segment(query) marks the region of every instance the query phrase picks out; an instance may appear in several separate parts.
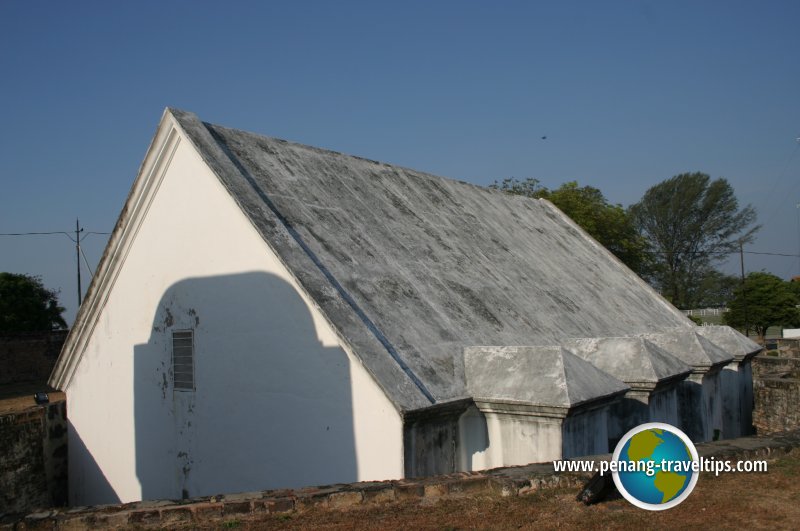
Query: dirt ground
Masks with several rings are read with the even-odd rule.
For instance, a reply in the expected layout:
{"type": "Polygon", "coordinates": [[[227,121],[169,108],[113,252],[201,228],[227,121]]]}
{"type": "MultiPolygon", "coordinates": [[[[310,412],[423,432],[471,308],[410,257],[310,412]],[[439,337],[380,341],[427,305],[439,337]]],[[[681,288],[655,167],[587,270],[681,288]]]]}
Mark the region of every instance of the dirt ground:
{"type": "Polygon", "coordinates": [[[800,448],[788,456],[770,462],[769,473],[727,473],[715,478],[713,474],[702,474],[694,491],[684,503],[670,510],[655,512],[642,511],[622,499],[586,507],[575,500],[576,490],[551,490],[519,497],[489,496],[441,500],[425,506],[417,502],[397,503],[339,511],[315,509],[300,513],[268,515],[210,525],[207,529],[315,529],[338,530],[394,529],[413,530],[420,529],[443,530],[472,529],[566,529],[581,528],[604,529],[800,529],[800,448]]]}

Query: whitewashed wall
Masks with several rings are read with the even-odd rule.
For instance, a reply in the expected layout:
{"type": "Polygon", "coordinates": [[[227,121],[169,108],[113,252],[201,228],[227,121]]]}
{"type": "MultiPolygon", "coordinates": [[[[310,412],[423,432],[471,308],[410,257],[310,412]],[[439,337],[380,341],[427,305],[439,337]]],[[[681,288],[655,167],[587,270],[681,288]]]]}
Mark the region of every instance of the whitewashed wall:
{"type": "Polygon", "coordinates": [[[694,442],[705,442],[713,440],[717,429],[720,437],[722,436],[722,426],[723,396],[719,366],[704,372],[694,372],[685,380],[679,384],[678,391],[680,427],[689,437],[694,442]]]}
{"type": "Polygon", "coordinates": [[[677,383],[673,383],[653,390],[646,390],[640,389],[628,391],[621,400],[611,405],[608,410],[608,424],[609,452],[613,451],[618,441],[630,430],[641,424],[649,422],[664,422],[675,426],[679,426],[677,383]]]}
{"type": "Polygon", "coordinates": [[[586,455],[594,455],[608,452],[607,406],[576,412],[564,418],[550,417],[532,414],[515,414],[481,411],[472,405],[459,419],[459,470],[466,471],[483,470],[497,467],[521,465],[586,455]]]}
{"type": "Polygon", "coordinates": [[[360,362],[342,348],[330,325],[297,285],[185,138],[178,144],[159,189],[121,267],[74,376],[67,388],[70,425],[70,502],[79,505],[308,485],[402,477],[402,423],[399,415],[360,362]],[[171,331],[188,329],[194,331],[196,391],[173,392],[171,374],[171,331]]]}
{"type": "Polygon", "coordinates": [[[607,427],[608,423],[608,406],[579,411],[578,413],[569,416],[564,420],[562,448],[562,458],[566,459],[581,456],[603,454],[609,452],[607,427]]]}
{"type": "MultiPolygon", "coordinates": [[[[721,378],[721,369],[716,369],[704,374],[702,381],[702,386],[707,419],[705,441],[710,441],[722,437],[723,422],[722,420],[723,402],[724,396],[722,391],[721,378]]],[[[734,397],[728,397],[729,401],[734,399],[734,397]]]]}
{"type": "Polygon", "coordinates": [[[518,465],[560,459],[562,454],[562,419],[490,412],[481,412],[473,405],[459,419],[459,439],[460,443],[459,462],[460,470],[466,471],[483,470],[497,467],[518,465]]]}
{"type": "Polygon", "coordinates": [[[753,401],[752,367],[751,360],[740,361],[733,361],[724,367],[719,376],[720,387],[723,401],[722,414],[722,432],[723,438],[734,438],[751,434],[753,401]]]}
{"type": "Polygon", "coordinates": [[[656,390],[651,394],[648,402],[649,410],[649,421],[666,423],[675,426],[679,425],[677,382],[661,389],[656,390]]]}

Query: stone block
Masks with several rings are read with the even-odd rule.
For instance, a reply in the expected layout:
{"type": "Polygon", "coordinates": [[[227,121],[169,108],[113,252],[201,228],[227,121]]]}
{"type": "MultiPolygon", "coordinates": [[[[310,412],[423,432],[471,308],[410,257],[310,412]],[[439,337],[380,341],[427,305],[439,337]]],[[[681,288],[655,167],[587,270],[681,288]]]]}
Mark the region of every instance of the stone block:
{"type": "Polygon", "coordinates": [[[271,513],[281,513],[290,512],[295,509],[295,503],[294,498],[284,497],[282,498],[275,498],[268,500],[264,502],[268,512],[271,513]]]}
{"type": "Polygon", "coordinates": [[[341,487],[334,487],[324,486],[326,487],[314,488],[306,488],[296,491],[295,509],[300,510],[318,506],[327,505],[329,496],[341,491],[341,487]]]}
{"type": "Polygon", "coordinates": [[[112,528],[119,527],[127,527],[129,524],[129,520],[131,513],[128,511],[119,511],[121,512],[110,513],[98,515],[97,521],[99,526],[103,528],[103,526],[112,528]]]}
{"type": "Polygon", "coordinates": [[[61,514],[56,517],[56,528],[60,531],[80,531],[97,528],[102,524],[98,515],[88,514],[65,515],[61,514]]]}
{"type": "Polygon", "coordinates": [[[161,509],[160,514],[160,523],[163,525],[167,525],[180,522],[190,522],[193,518],[192,509],[187,506],[178,506],[174,507],[170,507],[161,509]]]}
{"type": "Polygon", "coordinates": [[[424,487],[422,484],[409,482],[398,482],[395,488],[396,498],[399,500],[417,499],[424,497],[424,487]]]}
{"type": "Polygon", "coordinates": [[[246,492],[230,494],[226,494],[220,498],[225,503],[234,502],[249,501],[262,498],[264,497],[264,493],[261,491],[254,491],[250,492],[246,492]]]}
{"type": "Polygon", "coordinates": [[[449,483],[448,490],[450,494],[466,494],[483,492],[490,489],[489,482],[489,478],[484,476],[479,476],[477,477],[466,477],[449,483]]]}
{"type": "Polygon", "coordinates": [[[448,494],[448,483],[435,483],[433,484],[429,484],[424,486],[423,496],[426,498],[436,498],[444,496],[448,494]]]}
{"type": "Polygon", "coordinates": [[[56,528],[55,511],[46,511],[44,512],[33,513],[26,516],[23,521],[24,529],[29,530],[41,531],[46,530],[55,530],[56,528]]]}
{"type": "Polygon", "coordinates": [[[395,491],[394,485],[390,484],[385,484],[378,487],[374,487],[362,490],[363,494],[364,502],[367,503],[380,504],[395,501],[397,498],[395,491]]]}
{"type": "Polygon", "coordinates": [[[331,508],[338,509],[347,508],[359,505],[363,502],[364,497],[361,491],[342,491],[344,492],[333,493],[328,496],[328,501],[327,506],[331,508]]]}
{"type": "Polygon", "coordinates": [[[215,503],[211,502],[201,503],[192,505],[191,508],[195,521],[200,522],[205,522],[207,521],[221,518],[223,514],[223,504],[218,502],[215,503]]]}
{"type": "Polygon", "coordinates": [[[133,525],[150,525],[160,523],[160,511],[156,509],[136,509],[138,510],[131,511],[128,520],[129,523],[133,525]]]}
{"type": "Polygon", "coordinates": [[[225,501],[223,511],[224,515],[231,515],[238,514],[238,515],[251,513],[253,509],[253,502],[248,500],[249,501],[225,501]]]}

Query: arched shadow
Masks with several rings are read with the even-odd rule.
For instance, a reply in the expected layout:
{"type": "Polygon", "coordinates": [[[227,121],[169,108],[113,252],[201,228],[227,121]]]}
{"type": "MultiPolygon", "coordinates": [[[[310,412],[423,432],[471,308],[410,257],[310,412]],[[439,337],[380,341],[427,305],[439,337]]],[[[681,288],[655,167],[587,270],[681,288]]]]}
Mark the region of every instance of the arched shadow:
{"type": "Polygon", "coordinates": [[[319,339],[317,327],[305,301],[292,285],[277,276],[261,272],[182,280],[170,287],[162,296],[155,315],[149,340],[134,347],[134,400],[136,469],[143,499],[176,498],[232,492],[356,481],[358,474],[355,450],[350,368],[347,355],[338,345],[324,346],[319,339]],[[194,355],[194,390],[175,390],[173,382],[172,357],[172,334],[176,331],[192,331],[194,355]]]}

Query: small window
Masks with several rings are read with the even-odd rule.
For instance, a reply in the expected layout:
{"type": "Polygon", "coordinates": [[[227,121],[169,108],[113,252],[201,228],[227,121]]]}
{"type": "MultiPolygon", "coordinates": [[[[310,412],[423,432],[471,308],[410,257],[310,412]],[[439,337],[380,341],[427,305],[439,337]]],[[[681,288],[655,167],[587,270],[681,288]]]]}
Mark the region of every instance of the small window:
{"type": "Polygon", "coordinates": [[[172,333],[173,351],[173,382],[175,390],[194,390],[193,344],[193,333],[190,329],[183,331],[175,331],[172,333]]]}

